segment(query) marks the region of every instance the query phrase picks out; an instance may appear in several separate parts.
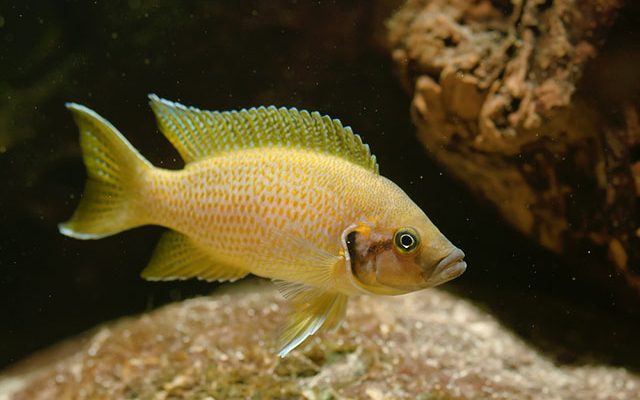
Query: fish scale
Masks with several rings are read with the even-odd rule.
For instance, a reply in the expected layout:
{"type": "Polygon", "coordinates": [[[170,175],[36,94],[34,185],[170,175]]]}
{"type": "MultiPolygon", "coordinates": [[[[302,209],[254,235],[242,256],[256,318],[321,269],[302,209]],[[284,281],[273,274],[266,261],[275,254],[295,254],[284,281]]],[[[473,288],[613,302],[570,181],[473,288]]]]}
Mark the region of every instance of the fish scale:
{"type": "MultiPolygon", "coordinates": [[[[209,158],[192,164],[182,171],[158,170],[149,177],[145,204],[149,204],[149,217],[153,223],[169,227],[188,235],[223,261],[244,267],[256,275],[267,275],[260,268],[273,249],[286,248],[286,243],[280,243],[288,237],[301,237],[316,244],[325,251],[338,254],[340,246],[340,233],[353,221],[365,214],[374,215],[373,210],[384,208],[367,197],[367,191],[377,184],[371,173],[358,166],[334,157],[305,151],[274,148],[265,150],[251,150],[209,158]],[[275,237],[269,234],[277,230],[282,234],[275,237]],[[299,187],[312,187],[302,192],[299,187]]],[[[288,270],[277,275],[288,274],[288,270]]]]}

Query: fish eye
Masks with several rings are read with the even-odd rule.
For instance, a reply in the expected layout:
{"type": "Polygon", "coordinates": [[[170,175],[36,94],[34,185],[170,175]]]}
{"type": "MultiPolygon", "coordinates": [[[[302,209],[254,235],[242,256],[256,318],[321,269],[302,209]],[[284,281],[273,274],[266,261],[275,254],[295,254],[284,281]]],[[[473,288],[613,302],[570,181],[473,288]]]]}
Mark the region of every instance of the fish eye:
{"type": "Polygon", "coordinates": [[[412,252],[418,248],[419,242],[419,235],[414,229],[410,228],[403,228],[396,231],[394,237],[394,241],[395,245],[400,251],[404,253],[408,253],[412,252]]]}

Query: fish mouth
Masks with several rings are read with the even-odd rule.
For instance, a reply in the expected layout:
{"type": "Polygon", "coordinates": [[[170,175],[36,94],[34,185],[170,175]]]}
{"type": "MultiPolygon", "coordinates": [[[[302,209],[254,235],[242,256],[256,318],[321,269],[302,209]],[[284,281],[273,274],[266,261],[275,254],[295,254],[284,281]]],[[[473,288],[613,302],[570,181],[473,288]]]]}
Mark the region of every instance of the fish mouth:
{"type": "Polygon", "coordinates": [[[449,281],[459,276],[465,272],[467,265],[464,259],[465,255],[463,251],[456,248],[448,255],[438,262],[429,280],[429,283],[432,287],[449,281]]]}

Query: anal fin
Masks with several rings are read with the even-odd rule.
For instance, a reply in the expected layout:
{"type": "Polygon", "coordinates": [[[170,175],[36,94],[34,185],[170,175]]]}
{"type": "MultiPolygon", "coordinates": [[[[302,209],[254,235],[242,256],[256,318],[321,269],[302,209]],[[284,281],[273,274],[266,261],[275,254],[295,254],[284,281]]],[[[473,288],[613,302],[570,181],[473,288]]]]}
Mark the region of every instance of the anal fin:
{"type": "Polygon", "coordinates": [[[308,338],[322,328],[329,329],[336,327],[343,319],[346,311],[347,299],[346,295],[307,286],[294,287],[290,286],[281,290],[286,297],[292,299],[293,309],[289,315],[288,322],[279,339],[279,356],[284,357],[308,338]]]}
{"type": "Polygon", "coordinates": [[[188,237],[178,232],[170,231],[163,234],[153,254],[148,266],[142,271],[141,276],[148,280],[180,280],[194,278],[210,281],[234,281],[248,275],[247,271],[220,262],[202,249],[188,237]]]}

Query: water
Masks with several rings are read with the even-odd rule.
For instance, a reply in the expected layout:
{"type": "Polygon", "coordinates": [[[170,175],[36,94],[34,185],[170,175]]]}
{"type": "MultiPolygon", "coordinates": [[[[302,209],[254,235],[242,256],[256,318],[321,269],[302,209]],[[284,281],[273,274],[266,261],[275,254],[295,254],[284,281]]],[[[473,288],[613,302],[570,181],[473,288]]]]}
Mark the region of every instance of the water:
{"type": "Polygon", "coordinates": [[[447,286],[453,292],[478,301],[501,317],[514,331],[564,362],[579,362],[588,357],[638,367],[637,327],[630,323],[607,291],[576,275],[568,264],[509,229],[488,204],[478,201],[429,158],[416,138],[409,116],[409,96],[401,89],[383,44],[384,28],[381,22],[390,6],[372,6],[367,2],[247,2],[237,6],[223,3],[129,1],[124,9],[107,2],[90,3],[4,4],[0,10],[0,231],[0,367],[14,363],[34,351],[112,319],[142,312],[169,302],[214,291],[216,285],[199,282],[148,283],[139,278],[162,229],[149,226],[99,241],[78,241],[60,236],[55,225],[69,217],[82,191],[85,174],[77,142],[77,130],[63,104],[69,100],[90,106],[109,119],[155,165],[179,169],[178,155],[157,130],[145,96],[150,93],[209,109],[229,109],[272,104],[317,110],[341,119],[364,138],[378,158],[382,173],[403,187],[451,240],[465,250],[469,267],[465,275],[447,286]],[[604,324],[609,328],[593,331],[604,324]]]}

